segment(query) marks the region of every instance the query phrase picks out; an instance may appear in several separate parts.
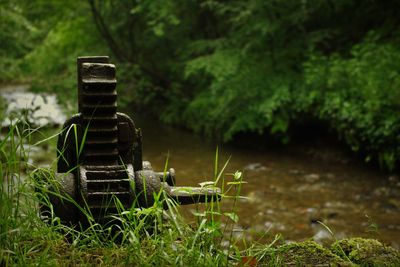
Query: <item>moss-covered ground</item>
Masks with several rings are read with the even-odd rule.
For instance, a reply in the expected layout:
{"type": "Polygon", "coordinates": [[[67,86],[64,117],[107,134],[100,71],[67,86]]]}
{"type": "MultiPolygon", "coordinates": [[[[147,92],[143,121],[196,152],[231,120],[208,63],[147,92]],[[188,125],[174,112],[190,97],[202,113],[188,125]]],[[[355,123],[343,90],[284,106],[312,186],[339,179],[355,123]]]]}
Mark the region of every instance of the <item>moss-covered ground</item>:
{"type": "Polygon", "coordinates": [[[302,242],[298,242],[281,245],[274,248],[269,248],[262,252],[262,256],[257,259],[257,266],[377,266],[400,266],[400,252],[391,247],[385,245],[375,239],[353,238],[336,241],[331,247],[324,247],[310,240],[302,242]]]}

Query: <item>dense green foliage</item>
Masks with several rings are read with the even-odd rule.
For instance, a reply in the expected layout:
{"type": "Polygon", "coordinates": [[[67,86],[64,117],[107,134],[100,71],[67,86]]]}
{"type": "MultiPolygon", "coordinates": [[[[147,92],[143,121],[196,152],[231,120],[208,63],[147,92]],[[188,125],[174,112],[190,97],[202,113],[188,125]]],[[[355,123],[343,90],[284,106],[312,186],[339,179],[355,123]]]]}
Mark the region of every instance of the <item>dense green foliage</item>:
{"type": "Polygon", "coordinates": [[[310,120],[318,120],[325,123],[353,150],[358,152],[368,160],[380,161],[381,166],[391,170],[397,167],[400,159],[400,100],[399,75],[400,39],[399,18],[396,13],[400,6],[399,1],[362,1],[354,0],[322,1],[282,1],[278,0],[218,1],[171,0],[167,1],[100,1],[96,0],[78,1],[37,1],[35,6],[28,1],[3,1],[0,7],[4,23],[0,23],[1,55],[0,79],[9,80],[17,77],[33,77],[36,88],[47,88],[69,96],[74,94],[75,56],[86,54],[110,54],[118,65],[119,91],[125,104],[133,102],[137,108],[145,108],[157,115],[165,122],[184,125],[198,132],[216,136],[226,141],[233,139],[239,133],[253,132],[267,134],[287,143],[294,134],[292,125],[307,127],[310,120]]]}

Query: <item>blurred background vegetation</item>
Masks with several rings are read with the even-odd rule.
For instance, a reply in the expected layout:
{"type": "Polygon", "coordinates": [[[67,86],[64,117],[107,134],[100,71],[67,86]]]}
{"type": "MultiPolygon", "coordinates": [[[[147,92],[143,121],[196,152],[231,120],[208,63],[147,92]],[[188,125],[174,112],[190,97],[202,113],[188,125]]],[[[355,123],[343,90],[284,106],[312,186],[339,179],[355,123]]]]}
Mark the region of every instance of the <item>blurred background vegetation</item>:
{"type": "Polygon", "coordinates": [[[286,144],[296,135],[296,129],[308,127],[315,122],[331,131],[350,148],[369,161],[379,162],[385,170],[397,169],[400,159],[400,19],[397,12],[400,8],[400,0],[315,0],[311,1],[257,0],[238,1],[152,0],[113,1],[109,0],[64,1],[30,0],[0,0],[0,82],[4,84],[15,83],[31,83],[33,90],[55,92],[66,107],[75,107],[76,95],[75,83],[76,57],[83,55],[110,55],[118,70],[120,105],[130,105],[159,117],[161,121],[189,128],[195,131],[227,141],[245,133],[253,133],[286,144]]]}

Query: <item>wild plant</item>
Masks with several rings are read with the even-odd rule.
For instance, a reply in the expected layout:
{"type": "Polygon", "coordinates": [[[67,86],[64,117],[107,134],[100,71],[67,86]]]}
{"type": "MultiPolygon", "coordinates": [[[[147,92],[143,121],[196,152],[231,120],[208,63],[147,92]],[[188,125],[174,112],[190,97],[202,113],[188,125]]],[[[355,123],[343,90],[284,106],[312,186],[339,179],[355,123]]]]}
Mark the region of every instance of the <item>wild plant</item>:
{"type": "MultiPolygon", "coordinates": [[[[57,176],[54,169],[57,160],[63,160],[63,154],[60,150],[50,167],[36,167],[30,157],[30,148],[54,141],[58,134],[51,135],[30,145],[35,135],[40,135],[41,129],[30,129],[28,125],[18,123],[11,126],[0,144],[1,166],[0,164],[1,181],[0,254],[3,264],[17,265],[36,264],[47,265],[82,264],[92,264],[93,257],[107,264],[168,265],[227,265],[241,253],[237,248],[233,236],[229,231],[232,225],[238,222],[238,217],[235,211],[241,188],[244,183],[242,174],[238,172],[231,174],[232,180],[227,182],[225,173],[229,160],[219,169],[218,148],[215,158],[214,180],[202,185],[207,187],[219,185],[222,189],[221,200],[232,203],[232,209],[225,212],[219,201],[210,201],[204,204],[195,205],[198,211],[195,215],[197,223],[190,225],[181,213],[178,203],[168,197],[162,189],[154,195],[154,204],[147,208],[139,208],[135,202],[128,208],[124,207],[117,197],[113,197],[110,203],[117,207],[117,213],[109,215],[108,224],[101,224],[97,222],[86,205],[81,205],[68,195],[63,193],[60,183],[61,177],[57,176]],[[78,225],[73,226],[64,223],[56,216],[51,198],[76,206],[88,223],[85,227],[78,225]]],[[[78,136],[76,127],[72,127],[67,130],[74,136],[78,136]]],[[[76,149],[78,156],[82,151],[83,141],[76,149]]],[[[164,168],[164,175],[168,168],[168,158],[164,168]]]]}

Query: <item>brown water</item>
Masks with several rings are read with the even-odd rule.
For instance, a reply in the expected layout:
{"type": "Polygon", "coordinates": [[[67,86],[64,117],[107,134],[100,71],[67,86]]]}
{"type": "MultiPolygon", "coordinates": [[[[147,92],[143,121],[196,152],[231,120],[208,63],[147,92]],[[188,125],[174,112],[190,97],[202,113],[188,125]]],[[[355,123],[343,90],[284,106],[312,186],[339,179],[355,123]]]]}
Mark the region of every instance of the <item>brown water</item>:
{"type": "MultiPolygon", "coordinates": [[[[400,244],[400,183],[396,175],[390,178],[351,158],[338,148],[319,148],[301,147],[267,151],[238,148],[224,145],[219,147],[220,169],[229,157],[231,157],[226,173],[231,173],[237,170],[242,171],[246,182],[241,195],[248,197],[239,202],[238,207],[239,222],[235,227],[239,232],[244,231],[246,237],[253,239],[263,236],[268,239],[280,232],[287,240],[301,240],[312,238],[319,242],[333,240],[327,230],[315,221],[321,221],[331,229],[337,238],[361,236],[378,239],[398,248],[400,244]]],[[[149,160],[155,170],[162,171],[169,154],[169,167],[176,168],[177,184],[195,186],[201,182],[212,180],[214,172],[214,163],[216,144],[188,132],[161,125],[151,119],[133,116],[137,127],[143,128],[143,140],[144,160],[149,160]]],[[[227,200],[225,205],[232,205],[227,200]]],[[[193,206],[185,209],[192,210],[193,206]]]]}

